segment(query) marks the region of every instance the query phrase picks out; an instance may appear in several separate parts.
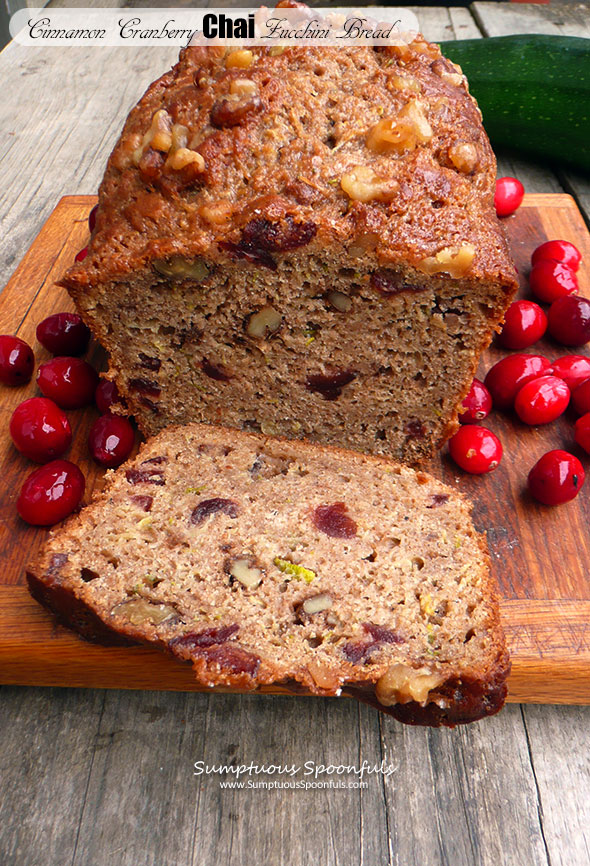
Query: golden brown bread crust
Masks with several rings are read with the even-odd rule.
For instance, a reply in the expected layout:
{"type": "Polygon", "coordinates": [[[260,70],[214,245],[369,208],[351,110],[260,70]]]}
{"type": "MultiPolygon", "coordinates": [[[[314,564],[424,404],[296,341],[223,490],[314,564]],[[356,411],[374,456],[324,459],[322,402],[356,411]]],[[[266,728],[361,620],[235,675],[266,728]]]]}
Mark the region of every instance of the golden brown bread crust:
{"type": "MultiPolygon", "coordinates": [[[[204,685],[249,689],[280,682],[295,693],[330,695],[343,691],[411,724],[454,725],[495,713],[503,706],[509,666],[484,536],[475,534],[469,520],[469,507],[462,497],[424,473],[413,473],[386,460],[303,443],[296,444],[192,424],[189,428],[173,428],[143,446],[140,455],[110,476],[106,487],[89,506],[53,534],[27,576],[31,594],[61,621],[87,638],[107,643],[144,643],[164,648],[179,658],[192,661],[197,679],[204,685]],[[317,633],[290,619],[266,623],[257,638],[255,624],[248,620],[248,600],[271,604],[272,596],[259,597],[260,590],[222,589],[228,578],[208,564],[214,555],[198,540],[220,530],[215,521],[186,533],[182,524],[168,530],[177,501],[185,501],[180,512],[188,515],[197,500],[186,483],[206,480],[205,462],[221,459],[228,486],[221,494],[235,496],[237,505],[248,500],[247,513],[261,500],[264,514],[278,506],[277,495],[288,499],[273,521],[293,520],[289,492],[300,491],[303,504],[303,533],[308,564],[312,545],[324,565],[315,590],[295,582],[277,597],[285,599],[292,590],[304,596],[328,590],[336,600],[334,610],[350,599],[355,612],[334,649],[310,649],[306,642],[317,633]],[[412,651],[409,643],[388,643],[395,631],[410,637],[409,627],[397,618],[404,605],[392,614],[384,600],[375,611],[377,650],[369,661],[350,655],[350,647],[357,647],[367,613],[360,598],[371,594],[366,562],[357,564],[353,537],[345,542],[318,536],[307,522],[309,502],[341,496],[341,473],[345,472],[351,498],[355,475],[367,491],[367,478],[375,476],[388,513],[404,489],[412,499],[405,508],[420,530],[419,548],[426,562],[422,575],[432,571],[433,585],[443,587],[451,606],[473,605],[475,610],[460,629],[477,632],[482,643],[464,652],[462,638],[437,661],[429,638],[424,649],[412,651]],[[420,674],[427,668],[440,675],[431,699],[423,705],[412,699],[386,708],[377,700],[378,684],[393,661],[408,664],[420,674]],[[151,499],[149,516],[158,525],[157,546],[148,550],[149,567],[163,582],[157,594],[141,585],[144,536],[133,542],[131,572],[125,578],[125,556],[103,526],[110,523],[126,544],[137,516],[146,522],[147,513],[129,511],[136,496],[151,499]],[[155,628],[143,621],[121,619],[120,610],[137,596],[137,580],[145,603],[182,606],[182,619],[164,620],[155,628]],[[191,546],[196,545],[200,557],[189,560],[198,577],[176,589],[166,583],[167,566],[174,560],[175,581],[191,546]],[[235,480],[253,458],[263,476],[248,481],[241,494],[235,480]],[[214,598],[213,616],[199,622],[190,611],[204,604],[214,598]],[[448,557],[453,550],[456,561],[449,577],[436,563],[439,554],[448,557]],[[432,566],[425,535],[440,526],[432,566]],[[445,526],[462,529],[447,548],[445,526]],[[286,666],[279,635],[288,633],[286,666]],[[206,595],[199,600],[200,574],[206,582],[206,595]],[[350,574],[338,588],[341,567],[350,574]],[[453,576],[467,575],[458,588],[453,576]],[[187,592],[196,597],[187,609],[187,592]],[[94,535],[99,556],[92,554],[94,535]],[[232,597],[237,607],[225,610],[232,597]],[[181,468],[180,478],[174,475],[176,464],[181,468]]],[[[377,538],[388,531],[381,514],[372,524],[371,509],[351,500],[350,514],[369,530],[368,540],[385,575],[388,566],[377,538]]],[[[406,606],[421,586],[420,606],[431,603],[422,577],[414,577],[406,595],[406,606]]],[[[231,533],[214,542],[227,551],[241,529],[229,518],[231,533]]],[[[406,525],[407,542],[402,539],[403,556],[410,556],[411,524],[391,516],[392,525],[406,525]]],[[[263,521],[251,545],[264,560],[261,544],[269,529],[263,521]]],[[[221,492],[208,484],[199,498],[221,492]]],[[[266,565],[266,581],[275,581],[266,565]]],[[[439,626],[448,635],[450,624],[439,626]]],[[[284,532],[294,532],[287,521],[284,532]]],[[[392,574],[391,589],[399,578],[392,574]]]]}
{"type": "Polygon", "coordinates": [[[400,261],[414,265],[446,246],[476,245],[470,277],[513,284],[514,271],[493,205],[495,160],[481,122],[480,112],[468,91],[466,81],[440,53],[439,47],[420,40],[399,49],[286,48],[282,54],[271,56],[270,49],[256,48],[256,62],[247,69],[226,66],[225,51],[198,47],[184,50],[177,65],[153,84],[130,114],[109,162],[100,192],[100,207],[88,257],[69,271],[65,282],[74,289],[136,270],[152,260],[175,254],[205,256],[224,264],[229,257],[219,244],[240,242],[242,229],[255,217],[274,221],[290,217],[298,224],[312,221],[316,228],[313,246],[348,245],[367,229],[379,235],[374,255],[383,265],[400,261]],[[185,171],[170,168],[161,152],[148,148],[153,157],[135,165],[133,157],[156,111],[164,108],[173,123],[188,127],[192,148],[204,157],[204,169],[189,180],[185,171]],[[417,100],[426,106],[433,136],[426,147],[416,147],[400,156],[374,154],[366,145],[367,132],[384,118],[398,115],[404,106],[417,100]],[[371,165],[382,177],[400,184],[392,201],[351,202],[340,186],[343,175],[358,165],[371,165]],[[212,123],[211,109],[228,97],[234,80],[250,79],[256,83],[260,108],[245,115],[240,125],[217,126],[212,123]],[[455,145],[474,144],[477,154],[473,172],[458,170],[448,155],[455,145]],[[208,210],[221,202],[228,207],[213,224],[208,210]]]}
{"type": "Polygon", "coordinates": [[[516,289],[515,273],[493,204],[495,160],[465,79],[435,46],[418,37],[410,46],[383,48],[287,48],[281,53],[259,47],[250,52],[187,48],[174,68],[151,86],[128,118],[100,187],[98,216],[86,259],[69,270],[63,280],[83,317],[110,354],[110,373],[146,436],[170,424],[194,421],[239,427],[385,454],[411,463],[429,458],[457,428],[457,411],[471,383],[480,355],[499,326],[516,289]],[[251,330],[259,312],[276,323],[251,330]]]}

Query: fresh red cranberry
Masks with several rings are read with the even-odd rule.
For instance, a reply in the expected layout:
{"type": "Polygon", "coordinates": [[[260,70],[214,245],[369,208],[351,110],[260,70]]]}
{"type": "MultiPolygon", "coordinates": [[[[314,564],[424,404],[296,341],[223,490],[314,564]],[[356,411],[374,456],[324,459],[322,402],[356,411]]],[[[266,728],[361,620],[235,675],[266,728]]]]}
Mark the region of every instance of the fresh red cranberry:
{"type": "Polygon", "coordinates": [[[590,358],[584,356],[572,354],[564,356],[551,363],[551,374],[563,379],[572,391],[585,380],[590,377],[590,358]]]}
{"type": "Polygon", "coordinates": [[[66,312],[51,315],[45,319],[37,326],[36,335],[39,342],[50,352],[55,355],[62,355],[73,356],[83,354],[87,349],[91,333],[78,314],[66,312]]]}
{"type": "Polygon", "coordinates": [[[76,254],[75,259],[76,262],[80,262],[84,260],[86,257],[88,253],[88,247],[84,247],[76,254]]]}
{"type": "Polygon", "coordinates": [[[551,375],[546,375],[533,380],[524,385],[519,391],[515,400],[515,410],[523,422],[530,425],[539,425],[552,422],[562,414],[568,406],[570,398],[570,390],[563,380],[551,375]]]}
{"type": "Polygon", "coordinates": [[[557,299],[551,306],[548,315],[548,330],[551,336],[558,342],[568,346],[580,346],[590,341],[590,300],[582,297],[568,296],[557,299]]]}
{"type": "Polygon", "coordinates": [[[574,389],[572,393],[572,404],[576,412],[581,415],[590,412],[590,378],[588,378],[574,389]]]}
{"type": "Polygon", "coordinates": [[[98,204],[96,204],[89,213],[88,220],[89,231],[92,233],[94,230],[96,223],[96,217],[98,208],[98,204]]]}
{"type": "Polygon", "coordinates": [[[579,418],[575,424],[575,442],[583,448],[586,452],[590,454],[590,412],[587,412],[579,418]]]}
{"type": "Polygon", "coordinates": [[[74,464],[65,460],[55,460],[39,468],[29,475],[23,484],[17,503],[17,511],[23,519],[32,525],[45,526],[53,525],[68,516],[79,504],[85,490],[85,479],[79,468],[74,464]]]}
{"type": "Polygon", "coordinates": [[[12,386],[18,386],[30,382],[34,367],[34,355],[30,346],[24,341],[17,337],[10,335],[0,335],[0,382],[12,386]]]}
{"type": "Polygon", "coordinates": [[[69,448],[72,438],[70,424],[64,412],[52,401],[43,397],[34,397],[23,402],[14,410],[9,426],[10,434],[16,448],[26,457],[38,463],[44,463],[62,455],[69,448]]]}
{"type": "Polygon", "coordinates": [[[572,269],[563,263],[547,260],[540,260],[532,269],[529,278],[530,287],[534,295],[540,300],[547,303],[552,303],[559,298],[578,293],[579,287],[576,275],[572,269]]]}
{"type": "Polygon", "coordinates": [[[517,393],[524,384],[549,372],[551,366],[549,360],[543,356],[518,353],[504,358],[499,361],[490,369],[485,378],[484,382],[492,397],[494,407],[498,409],[507,409],[513,407],[517,393]]]}
{"type": "Polygon", "coordinates": [[[578,270],[581,260],[581,253],[571,242],[563,240],[551,240],[542,244],[533,251],[531,262],[534,268],[540,261],[547,260],[553,260],[565,264],[574,271],[578,270]]]}
{"type": "Polygon", "coordinates": [[[483,474],[494,470],[498,465],[501,459],[503,451],[500,441],[494,433],[484,427],[473,425],[467,425],[460,428],[449,441],[449,449],[451,457],[464,470],[472,474],[483,474]]]}
{"type": "Polygon", "coordinates": [[[505,322],[499,339],[502,345],[509,349],[524,349],[536,343],[544,334],[547,328],[547,317],[542,309],[536,303],[525,300],[518,300],[510,305],[505,316],[505,322]]]}
{"type": "Polygon", "coordinates": [[[545,453],[531,470],[528,477],[528,487],[533,497],[545,505],[556,505],[572,500],[578,493],[584,483],[585,477],[583,466],[575,456],[562,450],[555,450],[545,453]]]}
{"type": "Polygon", "coordinates": [[[492,406],[492,398],[486,386],[478,379],[474,378],[469,392],[462,402],[462,410],[459,416],[459,421],[463,424],[473,424],[486,418],[491,410],[492,406]]]}
{"type": "Polygon", "coordinates": [[[64,357],[56,357],[40,366],[37,377],[37,384],[43,394],[56,402],[61,408],[68,409],[80,408],[87,405],[93,401],[98,379],[96,371],[86,362],[78,358],[64,357]]]}
{"type": "Polygon", "coordinates": [[[496,184],[494,201],[497,215],[500,217],[505,217],[515,212],[521,204],[524,196],[524,188],[521,182],[514,178],[510,177],[497,178],[496,184]]]}
{"type": "Polygon", "coordinates": [[[114,404],[126,405],[125,401],[120,395],[117,387],[115,383],[111,381],[102,379],[99,383],[95,392],[95,401],[98,409],[103,414],[109,411],[114,404]]]}
{"type": "Polygon", "coordinates": [[[113,468],[119,466],[129,457],[134,445],[134,430],[128,419],[108,413],[99,417],[92,426],[89,433],[89,449],[95,461],[108,468],[113,468]]]}

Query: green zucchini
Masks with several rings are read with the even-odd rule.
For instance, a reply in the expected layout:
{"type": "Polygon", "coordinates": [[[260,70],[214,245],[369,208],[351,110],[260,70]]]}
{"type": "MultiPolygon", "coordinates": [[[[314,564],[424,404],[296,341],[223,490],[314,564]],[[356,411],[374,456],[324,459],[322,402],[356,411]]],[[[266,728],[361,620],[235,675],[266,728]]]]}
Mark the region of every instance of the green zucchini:
{"type": "Polygon", "coordinates": [[[461,66],[468,79],[471,93],[477,100],[483,115],[484,125],[494,147],[507,146],[557,165],[567,164],[585,172],[590,172],[590,39],[574,37],[541,35],[515,35],[510,36],[442,42],[440,47],[444,55],[461,66]]]}

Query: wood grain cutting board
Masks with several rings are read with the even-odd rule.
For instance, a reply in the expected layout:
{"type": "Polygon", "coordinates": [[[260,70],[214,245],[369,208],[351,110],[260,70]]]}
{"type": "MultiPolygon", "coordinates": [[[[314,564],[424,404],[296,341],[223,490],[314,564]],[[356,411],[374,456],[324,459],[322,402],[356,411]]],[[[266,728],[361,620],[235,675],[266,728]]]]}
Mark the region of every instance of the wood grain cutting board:
{"type": "MultiPolygon", "coordinates": [[[[428,469],[464,492],[475,503],[474,517],[477,527],[487,531],[494,572],[501,588],[503,616],[513,662],[510,686],[510,700],[555,703],[590,703],[590,480],[575,501],[553,509],[535,504],[525,492],[527,471],[545,451],[558,447],[571,450],[583,460],[590,475],[590,459],[573,444],[573,415],[568,413],[549,427],[528,428],[511,415],[494,413],[485,423],[499,435],[504,445],[504,459],[494,474],[482,478],[462,474],[443,452],[428,469]]],[[[24,584],[24,569],[44,539],[47,530],[28,527],[16,514],[15,504],[21,484],[33,466],[14,450],[7,433],[10,416],[17,404],[38,392],[33,382],[28,387],[0,390],[0,643],[0,684],[10,684],[199,690],[189,666],[148,648],[107,648],[90,644],[53,622],[52,617],[31,599],[24,584]]],[[[54,284],[88,239],[87,216],[96,199],[89,196],[67,196],[59,202],[0,297],[0,333],[16,333],[33,346],[39,363],[49,355],[35,340],[35,327],[47,314],[73,308],[65,291],[54,284]]],[[[505,222],[519,274],[527,275],[531,252],[538,244],[552,237],[572,240],[585,257],[579,273],[581,292],[590,296],[590,236],[570,195],[527,195],[519,211],[505,222]]],[[[87,455],[87,429],[98,414],[94,408],[69,412],[74,439],[69,458],[80,465],[87,478],[87,499],[103,474],[87,455]]],[[[529,351],[538,351],[553,359],[568,352],[547,340],[529,351]]],[[[504,353],[492,346],[483,358],[480,376],[504,353]]],[[[88,359],[103,370],[106,361],[100,347],[92,345],[88,359]]],[[[280,686],[262,690],[281,694],[280,686]]]]}

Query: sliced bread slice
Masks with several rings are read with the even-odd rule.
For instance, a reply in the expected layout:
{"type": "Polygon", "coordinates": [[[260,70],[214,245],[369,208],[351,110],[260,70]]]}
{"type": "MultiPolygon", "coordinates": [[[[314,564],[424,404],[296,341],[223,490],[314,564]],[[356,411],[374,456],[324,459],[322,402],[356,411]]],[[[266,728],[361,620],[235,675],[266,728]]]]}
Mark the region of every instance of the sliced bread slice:
{"type": "Polygon", "coordinates": [[[33,596],[86,638],[112,642],[139,642],[160,647],[192,663],[200,684],[248,690],[279,683],[297,693],[356,696],[410,724],[455,725],[498,712],[504,701],[509,663],[489,570],[485,539],[473,529],[468,501],[436,479],[383,458],[197,424],[167,429],[143,446],[138,456],[108,476],[105,489],[85,508],[52,534],[27,576],[33,596]]]}

